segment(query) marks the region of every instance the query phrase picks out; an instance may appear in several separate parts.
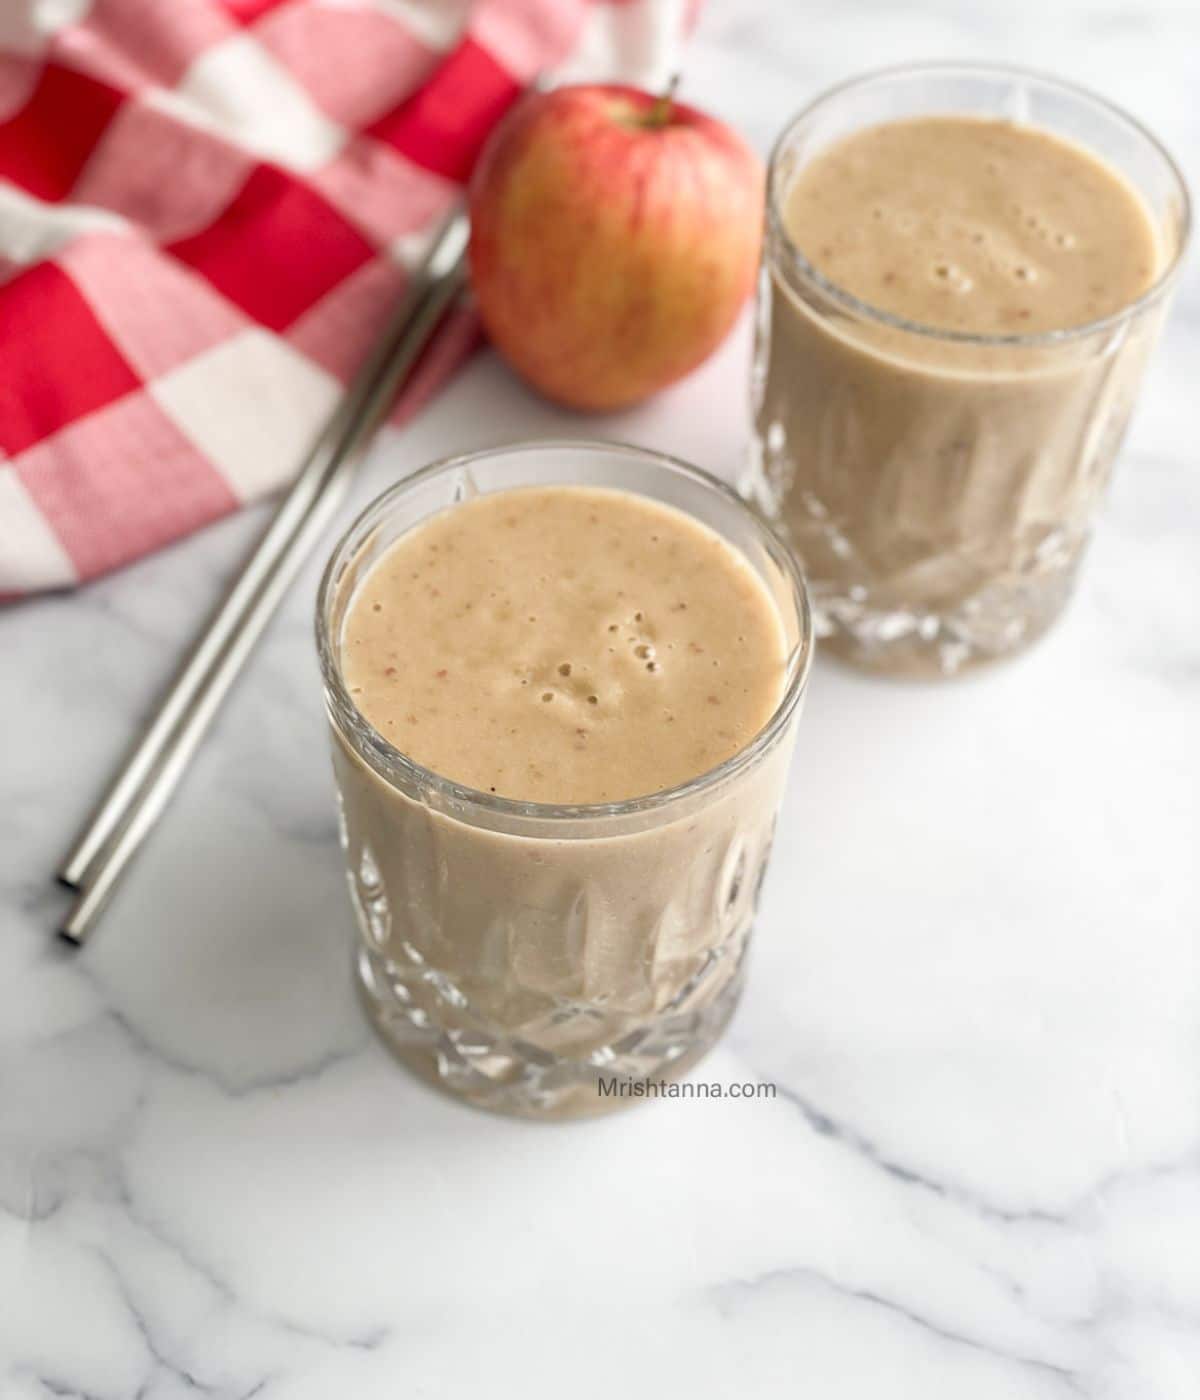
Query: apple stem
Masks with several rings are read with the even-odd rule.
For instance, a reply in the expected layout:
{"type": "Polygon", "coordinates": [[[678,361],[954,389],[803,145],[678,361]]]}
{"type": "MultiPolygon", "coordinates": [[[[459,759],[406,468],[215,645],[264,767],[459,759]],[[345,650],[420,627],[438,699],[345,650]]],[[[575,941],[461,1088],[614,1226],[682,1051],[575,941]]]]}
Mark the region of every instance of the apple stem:
{"type": "Polygon", "coordinates": [[[666,125],[670,119],[674,97],[680,82],[680,73],[676,72],[671,77],[664,92],[658,96],[646,119],[646,125],[651,128],[659,128],[666,125]]]}

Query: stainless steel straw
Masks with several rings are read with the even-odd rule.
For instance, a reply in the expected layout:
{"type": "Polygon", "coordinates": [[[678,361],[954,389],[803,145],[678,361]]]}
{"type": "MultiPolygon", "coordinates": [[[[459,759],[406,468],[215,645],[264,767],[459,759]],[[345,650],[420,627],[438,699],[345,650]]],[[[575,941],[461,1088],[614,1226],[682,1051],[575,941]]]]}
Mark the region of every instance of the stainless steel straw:
{"type": "Polygon", "coordinates": [[[395,312],[306,459],[263,536],[183,664],[142,737],[131,750],[60,869],[59,880],[81,892],[59,930],[64,938],[82,945],[135,852],[161,814],[225,696],[304,559],[344,497],[353,470],[402,385],[451,304],[465,286],[466,214],[459,209],[442,225],[395,312]]]}

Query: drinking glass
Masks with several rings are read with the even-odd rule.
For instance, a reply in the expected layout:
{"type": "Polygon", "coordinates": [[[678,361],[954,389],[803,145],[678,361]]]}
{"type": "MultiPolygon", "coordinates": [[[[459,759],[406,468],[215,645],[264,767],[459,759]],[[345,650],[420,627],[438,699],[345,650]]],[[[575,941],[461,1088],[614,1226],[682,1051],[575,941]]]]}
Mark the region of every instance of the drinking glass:
{"type": "Polygon", "coordinates": [[[812,631],[805,587],[790,552],[732,490],[692,466],[632,447],[585,442],[536,442],[435,463],[385,493],[364,511],[334,550],[318,594],[317,627],[351,900],[357,916],[356,969],[368,1012],[387,1043],[426,1079],[480,1106],[531,1117],[594,1112],[629,1101],[616,1086],[681,1074],[716,1040],[735,1007],[812,654],[812,631]],[[424,767],[390,744],[357,710],[341,670],[342,633],[349,606],[369,569],[401,534],[478,493],[557,483],[615,488],[672,505],[718,532],[756,571],[778,611],[789,649],[782,694],[769,721],[747,746],[720,765],[670,789],[625,801],[591,805],[558,805],[514,800],[473,790],[424,767]]]}
{"type": "Polygon", "coordinates": [[[1014,653],[1040,636],[1060,614],[1072,588],[1141,380],[1175,285],[1189,230],[1189,199],[1179,170],[1162,146],[1136,121],[1096,95],[1035,73],[993,66],[934,64],[893,69],[848,82],[816,99],[781,134],[770,160],[766,241],[752,386],[756,441],[745,489],[799,553],[810,588],[817,633],[832,651],[875,671],[938,676],[1014,653]],[[932,329],[866,304],[824,276],[789,235],[782,216],[792,185],[814,155],[861,127],[932,114],[962,114],[1030,124],[1079,144],[1110,163],[1143,198],[1161,239],[1160,275],[1138,300],[1097,322],[1036,334],[981,335],[932,329]]]}

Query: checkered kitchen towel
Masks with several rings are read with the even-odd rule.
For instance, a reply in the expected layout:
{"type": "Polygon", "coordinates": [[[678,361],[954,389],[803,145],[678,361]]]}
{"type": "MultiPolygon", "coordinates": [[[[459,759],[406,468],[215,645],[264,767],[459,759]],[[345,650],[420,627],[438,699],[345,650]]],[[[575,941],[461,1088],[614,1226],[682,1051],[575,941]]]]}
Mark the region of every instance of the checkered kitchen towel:
{"type": "MultiPolygon", "coordinates": [[[[670,72],[694,5],[687,0],[0,0],[0,595],[9,597],[89,580],[281,486],[402,289],[406,273],[465,177],[488,130],[537,71],[552,71],[563,80],[612,77],[655,86],[670,72]]],[[[398,411],[411,413],[468,351],[474,331],[464,316],[446,328],[398,411]]]]}

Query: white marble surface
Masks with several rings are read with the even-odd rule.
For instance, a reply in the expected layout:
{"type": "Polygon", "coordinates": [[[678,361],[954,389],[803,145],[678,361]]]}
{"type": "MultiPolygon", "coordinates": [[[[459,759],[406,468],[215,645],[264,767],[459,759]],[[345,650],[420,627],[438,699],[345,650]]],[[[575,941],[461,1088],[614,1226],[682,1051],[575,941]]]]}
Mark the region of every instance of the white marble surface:
{"type": "MultiPolygon", "coordinates": [[[[549,1127],[496,1120],[447,1102],[403,1075],[368,1034],[349,989],[345,903],[309,621],[315,565],[284,611],[93,944],[77,956],[49,936],[62,899],[48,879],[66,838],[263,516],[235,519],[83,593],[9,609],[0,620],[3,801],[0,805],[0,1397],[388,1398],[833,1395],[931,1400],[1194,1400],[1200,1392],[1200,487],[1193,446],[1200,367],[1200,287],[1193,272],[1157,361],[1079,597],[1059,631],[1019,664],[944,688],[887,685],[817,665],[743,1008],[701,1077],[777,1082],[775,1101],[659,1103],[584,1125],[549,1127]]],[[[761,147],[804,96],[855,69],[912,56],[967,55],[1033,61],[1109,91],[1162,132],[1197,175],[1199,10],[1193,5],[882,4],[711,3],[686,79],[690,95],[742,124],[761,147]]],[[[581,427],[535,401],[486,355],[407,433],[380,443],[357,500],[429,457],[494,440],[581,427]]],[[[730,475],[745,442],[745,333],[689,382],[642,410],[583,428],[664,447],[730,475]]]]}

